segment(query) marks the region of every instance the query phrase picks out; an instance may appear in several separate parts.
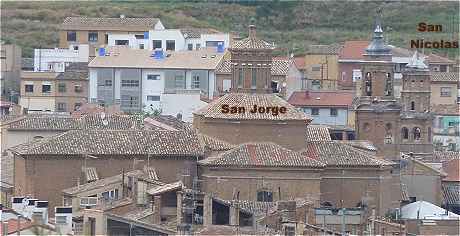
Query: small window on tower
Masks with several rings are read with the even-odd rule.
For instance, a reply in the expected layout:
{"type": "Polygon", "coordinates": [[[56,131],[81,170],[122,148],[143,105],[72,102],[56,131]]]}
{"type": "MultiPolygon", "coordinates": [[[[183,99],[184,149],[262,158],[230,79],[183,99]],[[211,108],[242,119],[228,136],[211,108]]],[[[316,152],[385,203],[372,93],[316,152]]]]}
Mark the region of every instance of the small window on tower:
{"type": "Polygon", "coordinates": [[[415,102],[413,101],[411,101],[410,110],[415,111],[415,102]]]}
{"type": "Polygon", "coordinates": [[[409,137],[409,132],[408,128],[404,127],[403,127],[401,131],[401,135],[403,139],[408,139],[409,137]]]}

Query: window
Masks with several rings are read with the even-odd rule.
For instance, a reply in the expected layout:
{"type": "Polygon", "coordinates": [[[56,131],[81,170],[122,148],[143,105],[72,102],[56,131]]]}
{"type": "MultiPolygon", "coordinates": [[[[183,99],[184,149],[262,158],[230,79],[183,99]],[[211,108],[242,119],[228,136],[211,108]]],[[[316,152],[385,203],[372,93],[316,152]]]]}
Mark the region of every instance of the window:
{"type": "Polygon", "coordinates": [[[409,137],[409,132],[408,128],[404,127],[403,127],[401,131],[402,140],[403,139],[408,139],[409,137]]]}
{"type": "Polygon", "coordinates": [[[385,95],[387,96],[391,96],[392,94],[393,87],[392,82],[391,74],[389,73],[388,72],[386,76],[385,95]]]}
{"type": "Polygon", "coordinates": [[[42,85],[42,93],[50,93],[51,91],[51,85],[42,85]]]}
{"type": "Polygon", "coordinates": [[[81,93],[82,91],[82,86],[78,84],[74,86],[74,91],[77,93],[81,93]]]}
{"type": "Polygon", "coordinates": [[[320,71],[321,70],[321,66],[319,65],[314,65],[311,67],[311,71],[320,71]]]}
{"type": "Polygon", "coordinates": [[[75,103],[74,107],[74,111],[80,110],[79,109],[82,105],[82,103],[75,103]]]}
{"type": "Polygon", "coordinates": [[[197,43],[196,46],[196,50],[199,50],[201,46],[201,44],[197,43]]]}
{"type": "Polygon", "coordinates": [[[188,44],[188,50],[193,50],[193,44],[188,44]]]}
{"type": "Polygon", "coordinates": [[[166,40],[166,50],[169,50],[174,51],[175,49],[175,40],[166,40]]]}
{"type": "Polygon", "coordinates": [[[160,101],[160,96],[154,95],[148,95],[147,97],[147,101],[160,101]]]}
{"type": "Polygon", "coordinates": [[[74,45],[76,46],[73,46],[73,50],[78,51],[79,50],[79,46],[78,45],[74,45]]]}
{"type": "Polygon", "coordinates": [[[75,42],[76,40],[76,31],[68,31],[67,34],[67,41],[70,42],[75,42]]]}
{"type": "Polygon", "coordinates": [[[55,223],[59,225],[62,225],[67,223],[67,217],[65,216],[56,216],[55,219],[55,223]]]}
{"type": "Polygon", "coordinates": [[[105,192],[102,193],[102,198],[103,196],[104,200],[117,200],[118,198],[118,189],[113,189],[115,190],[112,190],[105,192]]]}
{"type": "Polygon", "coordinates": [[[160,75],[154,74],[148,74],[147,76],[147,80],[160,80],[160,75]]]}
{"type": "Polygon", "coordinates": [[[58,103],[57,106],[57,110],[60,112],[65,112],[66,110],[66,103],[58,103]]]}
{"type": "Polygon", "coordinates": [[[25,85],[25,92],[33,92],[34,86],[35,85],[25,85]]]}
{"type": "Polygon", "coordinates": [[[185,89],[186,84],[185,83],[185,78],[183,74],[176,74],[175,77],[175,88],[181,89],[185,89]]]}
{"type": "Polygon", "coordinates": [[[135,37],[137,39],[144,39],[144,34],[136,34],[135,37]]]}
{"type": "Polygon", "coordinates": [[[411,101],[410,105],[411,103],[410,108],[410,110],[413,111],[415,110],[415,102],[413,101],[411,101]]]}
{"type": "Polygon", "coordinates": [[[105,80],[104,86],[108,86],[108,87],[112,86],[112,80],[105,80]]]}
{"type": "Polygon", "coordinates": [[[311,111],[311,115],[317,116],[318,114],[319,116],[319,108],[312,108],[311,111]]]}
{"type": "Polygon", "coordinates": [[[121,100],[121,106],[124,107],[137,107],[138,105],[138,98],[134,96],[126,95],[122,95],[121,100]]]}
{"type": "Polygon", "coordinates": [[[421,129],[417,127],[416,126],[413,130],[413,136],[414,140],[420,140],[421,136],[421,129]]]}
{"type": "Polygon", "coordinates": [[[260,202],[272,202],[273,200],[273,193],[271,191],[265,190],[259,190],[257,193],[257,201],[260,202]]]}
{"type": "Polygon", "coordinates": [[[162,41],[160,40],[154,40],[152,41],[153,47],[153,49],[161,48],[160,49],[162,48],[162,41]]]}
{"type": "Polygon", "coordinates": [[[225,42],[221,41],[206,41],[206,47],[217,47],[219,43],[223,43],[222,44],[225,42]]]}
{"type": "Polygon", "coordinates": [[[238,84],[238,88],[242,88],[243,87],[244,73],[243,68],[240,68],[239,71],[238,84]]]}
{"type": "Polygon", "coordinates": [[[129,45],[129,40],[115,40],[115,45],[129,45]]]}
{"type": "Polygon", "coordinates": [[[192,77],[192,81],[191,88],[194,89],[199,89],[200,87],[200,77],[197,75],[193,75],[192,77]]]}
{"type": "Polygon", "coordinates": [[[441,87],[440,96],[443,97],[451,97],[452,93],[451,95],[451,87],[441,87]]]}
{"type": "Polygon", "coordinates": [[[121,83],[121,87],[139,87],[139,81],[137,80],[122,80],[121,83]]]}
{"type": "Polygon", "coordinates": [[[372,84],[371,73],[369,72],[366,73],[365,88],[365,92],[366,96],[372,96],[372,84]]]}
{"type": "Polygon", "coordinates": [[[98,32],[89,32],[88,35],[88,41],[91,42],[97,42],[98,40],[98,32]]]}
{"type": "Polygon", "coordinates": [[[58,86],[58,91],[62,93],[66,92],[66,84],[64,83],[59,83],[58,86]]]}
{"type": "Polygon", "coordinates": [[[139,49],[144,49],[144,44],[139,44],[139,49]]]}
{"type": "Polygon", "coordinates": [[[251,86],[252,89],[256,89],[256,85],[257,77],[256,79],[257,71],[254,67],[252,70],[251,86]]]}
{"type": "Polygon", "coordinates": [[[330,116],[337,116],[338,112],[336,108],[331,108],[330,111],[330,116]]]}
{"type": "Polygon", "coordinates": [[[440,65],[440,72],[447,72],[447,65],[440,65]]]}

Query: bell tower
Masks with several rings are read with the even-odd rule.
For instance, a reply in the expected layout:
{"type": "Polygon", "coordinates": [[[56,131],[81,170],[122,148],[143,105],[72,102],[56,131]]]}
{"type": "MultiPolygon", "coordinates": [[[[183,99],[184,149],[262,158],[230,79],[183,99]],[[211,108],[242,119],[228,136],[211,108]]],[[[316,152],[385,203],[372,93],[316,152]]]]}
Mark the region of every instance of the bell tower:
{"type": "Polygon", "coordinates": [[[256,37],[256,25],[249,25],[249,37],[235,42],[229,49],[231,54],[232,74],[232,92],[245,93],[272,93],[271,84],[271,71],[273,46],[270,44],[256,37]]]}

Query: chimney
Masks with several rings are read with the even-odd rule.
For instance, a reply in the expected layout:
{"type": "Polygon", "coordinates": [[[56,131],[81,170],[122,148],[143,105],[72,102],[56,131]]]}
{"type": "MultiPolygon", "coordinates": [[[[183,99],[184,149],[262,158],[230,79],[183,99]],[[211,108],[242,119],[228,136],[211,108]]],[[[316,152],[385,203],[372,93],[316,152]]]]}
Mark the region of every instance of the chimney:
{"type": "Polygon", "coordinates": [[[55,207],[55,208],[56,230],[61,234],[65,235],[69,234],[73,234],[72,227],[72,207],[55,207]]]}
{"type": "Polygon", "coordinates": [[[249,38],[253,39],[256,38],[256,26],[254,25],[249,25],[249,38]]]}
{"type": "Polygon", "coordinates": [[[154,209],[153,220],[153,224],[160,224],[161,222],[161,196],[155,196],[153,197],[154,203],[153,202],[154,209]]]}

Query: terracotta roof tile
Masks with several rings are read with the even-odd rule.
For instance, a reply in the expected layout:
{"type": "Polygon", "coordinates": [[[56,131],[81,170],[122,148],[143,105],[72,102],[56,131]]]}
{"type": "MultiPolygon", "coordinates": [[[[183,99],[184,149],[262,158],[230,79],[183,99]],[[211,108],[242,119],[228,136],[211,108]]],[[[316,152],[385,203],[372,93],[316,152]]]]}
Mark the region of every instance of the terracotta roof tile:
{"type": "Polygon", "coordinates": [[[10,150],[18,154],[23,155],[81,155],[85,154],[94,155],[145,155],[149,154],[152,156],[201,156],[203,153],[202,146],[194,132],[188,131],[163,131],[129,130],[72,130],[61,134],[12,147],[10,150]]]}
{"type": "Polygon", "coordinates": [[[306,138],[307,136],[307,142],[316,141],[331,141],[330,133],[329,132],[329,128],[325,126],[319,125],[315,125],[309,124],[307,127],[307,133],[306,138]]]}
{"type": "Polygon", "coordinates": [[[443,192],[443,196],[445,201],[449,204],[455,205],[459,205],[460,203],[460,185],[455,185],[451,184],[447,185],[443,184],[442,188],[443,192]]]}
{"type": "Polygon", "coordinates": [[[458,159],[453,159],[448,161],[443,164],[443,170],[446,172],[447,176],[443,181],[453,181],[460,182],[460,158],[458,159]]]}
{"type": "MultiPolygon", "coordinates": [[[[277,75],[286,76],[288,73],[290,65],[291,65],[292,61],[285,59],[274,58],[272,61],[271,72],[272,75],[277,75]]],[[[224,74],[231,74],[231,61],[229,60],[225,60],[219,65],[216,71],[217,73],[224,74]]]]}
{"type": "Polygon", "coordinates": [[[229,150],[235,147],[236,145],[231,144],[219,139],[202,134],[199,134],[204,143],[205,148],[206,148],[213,151],[224,151],[229,150]]]}
{"type": "Polygon", "coordinates": [[[320,168],[324,166],[321,162],[309,158],[298,152],[292,151],[273,143],[245,143],[231,150],[220,154],[216,157],[211,157],[207,159],[200,161],[201,164],[208,166],[242,167],[299,167],[320,168]]]}
{"type": "Polygon", "coordinates": [[[236,50],[247,49],[252,50],[250,49],[261,50],[270,50],[274,49],[274,46],[271,44],[263,40],[256,38],[245,38],[245,39],[234,41],[230,48],[230,50],[236,50]]]}
{"type": "Polygon", "coordinates": [[[329,45],[311,45],[308,47],[307,54],[324,55],[336,55],[339,53],[342,46],[343,45],[337,44],[333,44],[329,45]]]}
{"type": "Polygon", "coordinates": [[[312,120],[306,114],[298,110],[281,98],[273,94],[258,94],[236,93],[229,93],[213,101],[205,107],[194,113],[197,115],[201,115],[208,118],[226,119],[247,120],[312,120]],[[260,107],[286,107],[288,111],[284,114],[280,113],[276,116],[270,113],[253,113],[249,112],[255,104],[260,107]],[[233,114],[227,113],[222,113],[222,105],[225,105],[241,107],[245,107],[246,112],[233,114]]]}
{"type": "Polygon", "coordinates": [[[101,18],[79,17],[67,17],[61,25],[61,29],[68,30],[115,30],[138,31],[148,31],[154,28],[155,24],[159,23],[159,18],[101,18]]]}
{"type": "Polygon", "coordinates": [[[288,100],[289,103],[294,106],[314,106],[318,107],[322,106],[333,107],[351,107],[353,100],[354,96],[352,92],[340,91],[328,91],[320,92],[305,91],[301,92],[294,92],[288,100]]]}
{"type": "Polygon", "coordinates": [[[311,142],[307,143],[307,148],[303,153],[307,156],[313,159],[326,163],[327,166],[338,167],[380,167],[393,164],[394,163],[380,159],[375,156],[345,144],[335,141],[321,141],[319,142],[311,142]]]}
{"type": "Polygon", "coordinates": [[[343,45],[339,52],[339,59],[346,60],[363,60],[364,58],[363,54],[365,53],[365,48],[369,45],[369,41],[365,40],[367,41],[346,41],[343,45]]]}
{"type": "Polygon", "coordinates": [[[431,81],[434,82],[457,82],[458,84],[459,80],[459,72],[435,72],[431,73],[431,81]]]}

